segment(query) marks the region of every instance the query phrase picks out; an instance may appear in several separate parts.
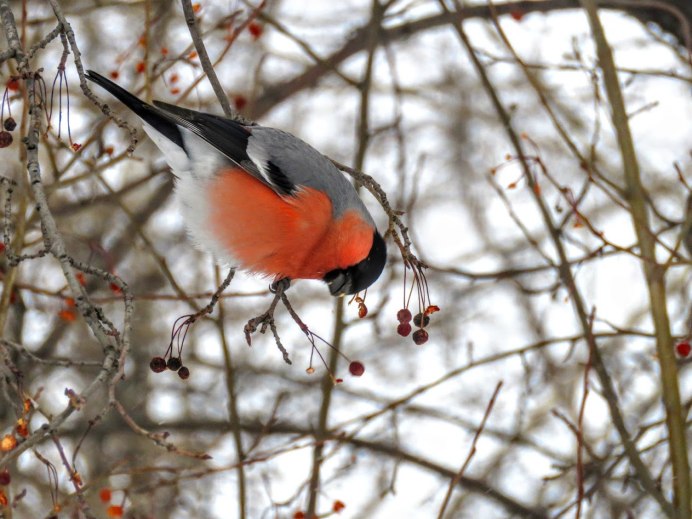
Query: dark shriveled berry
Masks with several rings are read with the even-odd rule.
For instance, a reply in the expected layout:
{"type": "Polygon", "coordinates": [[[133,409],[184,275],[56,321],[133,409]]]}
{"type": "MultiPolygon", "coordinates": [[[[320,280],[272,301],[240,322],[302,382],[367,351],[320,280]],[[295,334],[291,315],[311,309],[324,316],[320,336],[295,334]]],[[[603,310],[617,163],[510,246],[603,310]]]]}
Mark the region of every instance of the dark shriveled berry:
{"type": "Polygon", "coordinates": [[[359,377],[363,375],[365,370],[365,368],[363,364],[359,361],[352,361],[349,365],[349,372],[354,376],[359,377]]]}
{"type": "Polygon", "coordinates": [[[413,319],[414,324],[416,327],[426,327],[429,325],[430,320],[429,316],[426,315],[422,320],[422,314],[418,313],[413,319]],[[421,318],[423,323],[423,325],[421,326],[421,318]]]}
{"type": "Polygon", "coordinates": [[[158,373],[163,372],[166,368],[166,362],[164,358],[160,357],[154,357],[150,362],[150,368],[153,372],[158,373]]]}
{"type": "Polygon", "coordinates": [[[13,138],[11,134],[7,131],[0,131],[0,148],[5,148],[11,145],[13,141],[13,138]]]}
{"type": "Polygon", "coordinates": [[[172,357],[168,359],[167,364],[167,368],[173,371],[177,371],[181,368],[182,364],[181,359],[178,357],[172,357]]]}
{"type": "Polygon", "coordinates": [[[182,366],[178,371],[178,375],[181,379],[185,380],[189,378],[190,374],[190,372],[188,368],[184,366],[182,366]]]}
{"type": "Polygon", "coordinates": [[[5,470],[0,471],[0,486],[5,486],[9,485],[11,481],[11,477],[9,472],[7,469],[3,469],[5,470]]]}
{"type": "Polygon", "coordinates": [[[400,310],[397,313],[397,320],[401,323],[408,323],[412,320],[412,315],[409,309],[405,308],[400,310]]]}
{"type": "Polygon", "coordinates": [[[415,344],[417,345],[421,345],[428,341],[429,336],[428,335],[427,331],[423,329],[419,329],[414,332],[412,337],[415,344]]]}
{"type": "Polygon", "coordinates": [[[10,132],[14,130],[16,128],[17,124],[15,120],[11,117],[9,117],[4,121],[3,125],[4,129],[10,132]]]}
{"type": "Polygon", "coordinates": [[[411,332],[412,328],[410,323],[406,322],[403,322],[399,324],[397,328],[397,332],[400,336],[404,337],[408,336],[411,332]]]}

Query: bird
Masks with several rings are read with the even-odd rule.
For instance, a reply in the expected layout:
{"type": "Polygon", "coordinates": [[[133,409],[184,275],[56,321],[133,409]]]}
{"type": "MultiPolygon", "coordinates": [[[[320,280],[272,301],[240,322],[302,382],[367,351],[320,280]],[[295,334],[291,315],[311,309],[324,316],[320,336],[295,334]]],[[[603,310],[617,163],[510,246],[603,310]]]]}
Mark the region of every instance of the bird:
{"type": "Polygon", "coordinates": [[[367,289],[380,277],[386,262],[386,244],[373,219],[353,186],[332,162],[310,145],[288,132],[255,124],[243,124],[231,118],[193,110],[158,101],[149,104],[112,81],[92,70],[87,70],[86,77],[109,92],[142,120],[144,130],[160,150],[175,176],[175,192],[188,233],[197,248],[211,252],[218,262],[240,268],[251,273],[274,278],[274,283],[285,280],[314,279],[325,281],[332,296],[352,295],[367,289]]]}

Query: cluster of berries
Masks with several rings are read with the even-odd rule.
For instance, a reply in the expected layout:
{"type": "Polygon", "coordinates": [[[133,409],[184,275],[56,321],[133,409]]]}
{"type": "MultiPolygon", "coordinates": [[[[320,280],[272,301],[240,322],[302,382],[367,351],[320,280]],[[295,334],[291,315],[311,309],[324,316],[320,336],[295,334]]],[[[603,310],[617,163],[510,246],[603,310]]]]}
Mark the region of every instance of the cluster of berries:
{"type": "Polygon", "coordinates": [[[13,138],[11,132],[16,128],[17,124],[15,120],[11,116],[3,120],[3,129],[0,133],[0,148],[5,148],[10,146],[13,142],[13,138]]]}
{"type": "Polygon", "coordinates": [[[157,356],[152,358],[149,365],[151,370],[156,373],[160,373],[168,369],[177,373],[180,378],[184,380],[188,379],[190,375],[189,369],[183,365],[180,357],[169,357],[168,360],[159,356],[157,356]]]}
{"type": "Polygon", "coordinates": [[[400,322],[397,328],[397,332],[401,337],[406,337],[411,333],[412,329],[411,322],[418,328],[412,335],[413,340],[416,345],[421,345],[427,342],[429,338],[429,333],[424,329],[430,324],[430,314],[439,311],[439,307],[435,305],[429,305],[424,312],[419,312],[414,317],[408,308],[403,308],[397,312],[397,320],[400,322]]]}

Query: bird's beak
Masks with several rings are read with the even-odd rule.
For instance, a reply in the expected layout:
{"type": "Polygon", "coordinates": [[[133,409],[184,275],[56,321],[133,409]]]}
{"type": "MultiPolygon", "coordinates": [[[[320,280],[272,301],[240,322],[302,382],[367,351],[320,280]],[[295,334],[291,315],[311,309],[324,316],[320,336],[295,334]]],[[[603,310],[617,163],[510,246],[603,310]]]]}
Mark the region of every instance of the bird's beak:
{"type": "Polygon", "coordinates": [[[341,296],[345,295],[350,287],[350,280],[347,275],[343,272],[338,272],[332,277],[327,282],[330,293],[334,296],[341,296]]]}

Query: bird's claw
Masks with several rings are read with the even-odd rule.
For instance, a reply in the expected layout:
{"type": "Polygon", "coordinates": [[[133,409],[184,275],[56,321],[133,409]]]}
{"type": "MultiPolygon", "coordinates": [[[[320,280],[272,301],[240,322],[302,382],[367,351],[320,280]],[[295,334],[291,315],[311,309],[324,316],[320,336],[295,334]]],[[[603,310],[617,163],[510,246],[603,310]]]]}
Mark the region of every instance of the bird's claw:
{"type": "Polygon", "coordinates": [[[284,292],[291,286],[291,281],[289,277],[285,277],[280,279],[276,280],[270,284],[269,288],[270,292],[275,294],[280,291],[284,292]]]}

